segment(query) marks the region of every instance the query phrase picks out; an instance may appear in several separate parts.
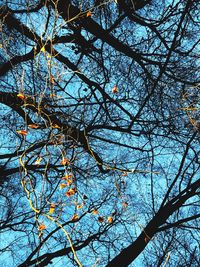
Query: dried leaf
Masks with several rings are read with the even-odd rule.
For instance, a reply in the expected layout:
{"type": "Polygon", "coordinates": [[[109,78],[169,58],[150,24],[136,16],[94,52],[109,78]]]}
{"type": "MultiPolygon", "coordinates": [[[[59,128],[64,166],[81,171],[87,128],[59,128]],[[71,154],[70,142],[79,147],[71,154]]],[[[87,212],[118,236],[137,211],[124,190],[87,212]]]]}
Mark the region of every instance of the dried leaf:
{"type": "Polygon", "coordinates": [[[68,187],[69,186],[73,183],[73,182],[74,181],[69,179],[66,181],[68,187]]]}
{"type": "Polygon", "coordinates": [[[55,210],[55,208],[50,207],[49,212],[49,214],[53,214],[55,210]]]}
{"type": "Polygon", "coordinates": [[[21,99],[21,100],[25,100],[25,95],[21,93],[20,93],[16,95],[18,96],[17,97],[21,99]]]}
{"type": "Polygon", "coordinates": [[[79,218],[77,214],[74,214],[71,219],[71,221],[77,221],[79,218]]]}
{"type": "Polygon", "coordinates": [[[92,212],[93,215],[95,215],[99,214],[98,210],[96,209],[95,208],[92,212]]]}
{"type": "Polygon", "coordinates": [[[81,209],[84,205],[83,203],[79,205],[77,205],[77,209],[81,209]]]}
{"type": "Polygon", "coordinates": [[[98,222],[101,223],[104,221],[104,217],[103,216],[99,216],[98,218],[98,222]]]}
{"type": "Polygon", "coordinates": [[[67,186],[68,185],[63,183],[61,184],[60,185],[60,189],[61,189],[67,186]]]}
{"type": "Polygon", "coordinates": [[[65,180],[65,181],[68,187],[69,186],[73,183],[73,178],[72,180],[73,175],[70,173],[71,174],[66,174],[65,176],[61,178],[61,180],[65,180]]]}
{"type": "Polygon", "coordinates": [[[117,92],[118,94],[118,87],[116,86],[115,85],[112,89],[112,93],[116,94],[117,92]]]}
{"type": "Polygon", "coordinates": [[[53,75],[51,73],[50,76],[50,81],[53,85],[55,83],[55,79],[53,75]]]}
{"type": "Polygon", "coordinates": [[[110,215],[107,219],[107,223],[112,223],[113,221],[113,217],[111,216],[110,215]]]}
{"type": "Polygon", "coordinates": [[[69,159],[65,158],[63,158],[60,163],[62,165],[69,165],[70,163],[69,159]]]}
{"type": "Polygon", "coordinates": [[[56,94],[52,93],[50,94],[50,98],[55,98],[56,96],[56,94]]]}
{"type": "Polygon", "coordinates": [[[26,136],[28,132],[25,130],[18,130],[16,131],[19,135],[20,134],[24,136],[26,136]]]}
{"type": "Polygon", "coordinates": [[[52,203],[50,205],[49,214],[53,214],[55,210],[56,204],[52,203]]]}
{"type": "Polygon", "coordinates": [[[66,196],[69,197],[72,195],[74,195],[77,191],[77,189],[75,188],[71,188],[66,192],[66,196]]]}
{"type": "Polygon", "coordinates": [[[43,46],[40,51],[42,52],[46,52],[45,47],[43,46]]]}
{"type": "Polygon", "coordinates": [[[39,125],[37,124],[29,124],[28,127],[32,129],[38,129],[39,127],[39,125]]]}
{"type": "Polygon", "coordinates": [[[91,17],[93,15],[91,11],[88,11],[86,15],[87,17],[91,17]]]}
{"type": "Polygon", "coordinates": [[[33,163],[38,166],[39,166],[40,162],[41,164],[42,158],[43,157],[38,157],[36,161],[33,163]]]}
{"type": "Polygon", "coordinates": [[[73,177],[73,174],[71,173],[67,174],[63,177],[63,178],[67,180],[70,179],[74,178],[73,177]]]}
{"type": "Polygon", "coordinates": [[[57,124],[52,124],[52,128],[55,129],[60,129],[61,127],[57,124]]]}
{"type": "Polygon", "coordinates": [[[41,231],[46,229],[46,227],[43,223],[38,226],[38,231],[41,231]]]}

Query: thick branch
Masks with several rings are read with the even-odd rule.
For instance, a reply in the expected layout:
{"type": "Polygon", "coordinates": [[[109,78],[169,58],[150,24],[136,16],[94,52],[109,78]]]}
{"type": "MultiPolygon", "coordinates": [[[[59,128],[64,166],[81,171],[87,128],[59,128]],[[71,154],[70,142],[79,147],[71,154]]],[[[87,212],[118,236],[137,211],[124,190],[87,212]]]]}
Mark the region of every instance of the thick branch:
{"type": "Polygon", "coordinates": [[[173,205],[173,200],[168,203],[158,211],[156,215],[154,217],[148,224],[140,235],[136,240],[135,242],[134,242],[126,248],[121,251],[114,259],[110,261],[106,267],[125,267],[127,266],[137,258],[140,253],[144,250],[148,243],[156,233],[160,231],[159,227],[163,225],[170,216],[176,211],[190,198],[196,194],[196,190],[199,188],[200,184],[200,180],[194,182],[188,189],[187,193],[182,195],[173,205]]]}
{"type": "MultiPolygon", "coordinates": [[[[99,168],[102,173],[106,173],[110,171],[108,170],[104,170],[103,167],[103,161],[96,152],[93,151],[88,142],[86,134],[84,131],[81,131],[69,125],[64,123],[58,119],[56,115],[53,114],[45,108],[42,102],[39,106],[32,97],[28,97],[27,96],[25,105],[27,109],[29,109],[36,113],[39,113],[49,124],[50,125],[55,124],[59,126],[59,127],[62,131],[62,133],[68,136],[68,138],[74,141],[80,142],[82,146],[85,150],[88,153],[94,158],[99,168]]],[[[17,93],[14,93],[0,92],[0,103],[7,105],[17,112],[18,114],[24,118],[24,114],[22,108],[20,108],[24,105],[24,101],[20,99],[17,97],[17,93]]],[[[32,123],[32,121],[27,121],[28,125],[32,123]]]]}

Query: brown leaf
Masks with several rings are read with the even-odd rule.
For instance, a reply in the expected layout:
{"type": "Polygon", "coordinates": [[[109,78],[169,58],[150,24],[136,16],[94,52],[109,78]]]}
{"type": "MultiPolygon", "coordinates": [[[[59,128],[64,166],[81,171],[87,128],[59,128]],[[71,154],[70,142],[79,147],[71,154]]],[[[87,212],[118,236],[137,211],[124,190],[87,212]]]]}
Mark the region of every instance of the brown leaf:
{"type": "Polygon", "coordinates": [[[21,100],[25,100],[25,95],[21,93],[20,93],[16,95],[18,96],[17,97],[21,99],[21,100]]]}
{"type": "Polygon", "coordinates": [[[115,85],[112,89],[112,93],[116,94],[117,92],[118,94],[118,87],[116,86],[115,85]]]}
{"type": "Polygon", "coordinates": [[[96,209],[95,208],[92,212],[92,214],[96,215],[99,214],[98,210],[96,209]]]}
{"type": "Polygon", "coordinates": [[[98,218],[98,222],[101,223],[104,221],[104,217],[103,216],[99,216],[98,218]]]}
{"type": "Polygon", "coordinates": [[[74,214],[71,219],[71,221],[77,221],[79,218],[77,214],[74,214]]]}
{"type": "Polygon", "coordinates": [[[25,130],[18,130],[16,131],[19,135],[20,134],[24,136],[26,136],[28,132],[25,130]]]}
{"type": "Polygon", "coordinates": [[[38,231],[41,231],[46,229],[46,227],[43,223],[38,226],[38,231]]]}
{"type": "Polygon", "coordinates": [[[55,208],[50,207],[49,212],[49,214],[53,214],[55,210],[55,208]]]}
{"type": "Polygon", "coordinates": [[[88,11],[86,15],[87,17],[91,17],[93,15],[91,11],[88,11]]]}
{"type": "Polygon", "coordinates": [[[71,188],[66,192],[66,196],[69,197],[72,195],[74,195],[77,191],[77,189],[75,188],[71,188]]]}
{"type": "Polygon", "coordinates": [[[32,129],[38,129],[39,127],[39,125],[37,124],[29,124],[28,127],[32,129]]]}
{"type": "Polygon", "coordinates": [[[69,165],[70,163],[69,159],[65,158],[63,158],[60,163],[62,165],[69,165]]]}
{"type": "Polygon", "coordinates": [[[42,160],[42,157],[38,157],[36,161],[33,163],[37,166],[39,166],[42,160]]]}
{"type": "Polygon", "coordinates": [[[60,129],[61,127],[57,124],[52,124],[52,128],[56,129],[60,129]]]}
{"type": "Polygon", "coordinates": [[[83,203],[79,205],[77,205],[77,209],[81,209],[84,205],[83,203]]]}
{"type": "Polygon", "coordinates": [[[111,216],[110,215],[107,219],[107,223],[112,223],[113,221],[113,217],[111,216]]]}
{"type": "Polygon", "coordinates": [[[60,184],[60,189],[61,189],[67,186],[67,184],[63,183],[60,184]]]}

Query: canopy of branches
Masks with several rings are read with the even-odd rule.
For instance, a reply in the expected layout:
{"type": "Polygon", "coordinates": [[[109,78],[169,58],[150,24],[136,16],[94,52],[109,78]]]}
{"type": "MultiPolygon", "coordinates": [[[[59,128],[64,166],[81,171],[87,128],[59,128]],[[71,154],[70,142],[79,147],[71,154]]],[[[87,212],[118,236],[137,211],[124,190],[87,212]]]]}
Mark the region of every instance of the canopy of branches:
{"type": "Polygon", "coordinates": [[[0,178],[0,204],[1,266],[35,267],[52,266],[116,267],[135,266],[200,266],[199,210],[200,164],[199,136],[200,132],[199,110],[200,106],[199,55],[199,0],[91,0],[87,1],[49,0],[0,0],[0,178]]]}

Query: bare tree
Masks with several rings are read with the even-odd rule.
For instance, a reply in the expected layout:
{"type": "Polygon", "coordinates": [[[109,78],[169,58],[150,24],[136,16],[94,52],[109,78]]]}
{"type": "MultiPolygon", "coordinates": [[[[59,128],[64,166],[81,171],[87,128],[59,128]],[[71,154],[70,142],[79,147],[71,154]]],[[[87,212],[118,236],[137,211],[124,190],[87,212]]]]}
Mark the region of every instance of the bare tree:
{"type": "Polygon", "coordinates": [[[131,1],[112,0],[92,1],[42,0],[38,1],[20,0],[13,1],[1,0],[0,7],[1,38],[0,47],[0,79],[1,83],[0,98],[1,133],[0,160],[1,224],[0,223],[2,263],[5,266],[62,266],[105,266],[109,267],[144,266],[199,266],[199,189],[200,185],[199,174],[200,163],[199,158],[199,94],[198,65],[199,1],[192,0],[166,1],[135,0],[131,1]]]}

